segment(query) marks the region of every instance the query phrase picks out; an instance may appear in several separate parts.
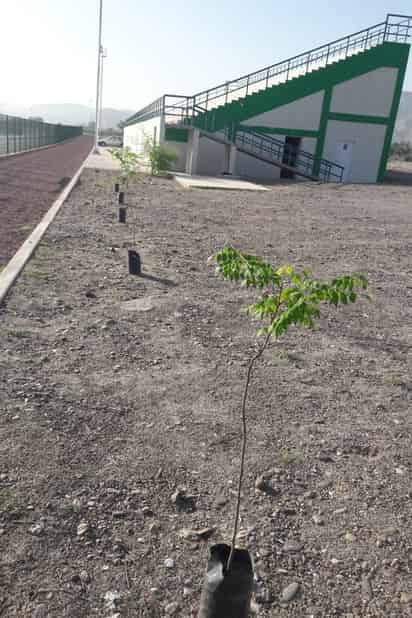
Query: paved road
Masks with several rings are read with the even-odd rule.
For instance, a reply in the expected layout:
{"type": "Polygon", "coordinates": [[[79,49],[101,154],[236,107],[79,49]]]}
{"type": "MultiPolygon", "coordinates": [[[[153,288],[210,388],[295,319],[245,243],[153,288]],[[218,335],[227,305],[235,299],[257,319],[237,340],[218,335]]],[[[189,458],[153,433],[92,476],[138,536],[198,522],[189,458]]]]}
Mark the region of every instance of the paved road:
{"type": "Polygon", "coordinates": [[[6,264],[52,204],[64,187],[80,166],[90,151],[94,139],[89,136],[81,136],[70,141],[41,150],[31,152],[17,156],[0,158],[0,268],[6,264]]]}

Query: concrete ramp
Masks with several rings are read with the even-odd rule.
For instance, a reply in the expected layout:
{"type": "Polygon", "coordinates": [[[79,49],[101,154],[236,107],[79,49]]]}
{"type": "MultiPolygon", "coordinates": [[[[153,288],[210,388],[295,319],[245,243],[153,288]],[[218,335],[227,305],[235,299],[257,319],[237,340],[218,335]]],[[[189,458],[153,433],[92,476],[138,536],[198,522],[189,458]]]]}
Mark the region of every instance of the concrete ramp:
{"type": "Polygon", "coordinates": [[[251,182],[235,178],[227,177],[211,177],[207,176],[191,175],[180,173],[175,173],[174,177],[177,183],[186,188],[216,189],[221,190],[252,191],[268,191],[268,188],[251,182]]]}

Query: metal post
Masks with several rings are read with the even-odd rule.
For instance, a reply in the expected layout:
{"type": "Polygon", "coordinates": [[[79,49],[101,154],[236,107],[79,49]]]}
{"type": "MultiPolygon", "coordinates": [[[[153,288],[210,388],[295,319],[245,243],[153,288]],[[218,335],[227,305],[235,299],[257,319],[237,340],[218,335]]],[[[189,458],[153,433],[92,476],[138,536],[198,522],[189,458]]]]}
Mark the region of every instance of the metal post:
{"type": "Polygon", "coordinates": [[[107,50],[106,50],[102,48],[101,53],[101,62],[100,83],[100,92],[99,113],[99,129],[101,129],[102,125],[102,114],[103,92],[103,78],[104,64],[104,60],[107,56],[107,50]]]}
{"type": "Polygon", "coordinates": [[[9,128],[8,115],[6,115],[6,153],[9,154],[9,128]]]}
{"type": "Polygon", "coordinates": [[[329,43],[327,50],[326,60],[325,65],[326,66],[328,65],[330,53],[330,45],[329,43]]]}
{"type": "Polygon", "coordinates": [[[101,43],[102,39],[102,22],[103,4],[103,0],[100,0],[99,5],[99,22],[98,45],[98,55],[97,76],[96,99],[95,129],[95,137],[94,152],[97,153],[98,151],[99,129],[99,118],[100,96],[100,82],[101,64],[102,60],[101,55],[102,47],[101,43]]]}

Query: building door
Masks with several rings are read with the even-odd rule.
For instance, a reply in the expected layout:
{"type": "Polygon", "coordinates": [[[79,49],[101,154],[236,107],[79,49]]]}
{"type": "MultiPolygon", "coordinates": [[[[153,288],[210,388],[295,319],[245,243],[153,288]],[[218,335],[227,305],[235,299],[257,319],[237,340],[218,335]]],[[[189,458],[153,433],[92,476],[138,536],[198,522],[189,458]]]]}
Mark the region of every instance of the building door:
{"type": "MultiPolygon", "coordinates": [[[[296,167],[296,163],[299,149],[301,144],[301,138],[297,137],[287,136],[285,139],[285,146],[282,161],[282,163],[291,167],[296,167]]],[[[292,170],[281,168],[280,178],[285,179],[292,179],[296,176],[292,170]]]]}
{"type": "Polygon", "coordinates": [[[352,159],[353,143],[349,142],[338,142],[336,145],[336,163],[344,167],[343,178],[343,182],[349,182],[351,175],[352,159]]]}

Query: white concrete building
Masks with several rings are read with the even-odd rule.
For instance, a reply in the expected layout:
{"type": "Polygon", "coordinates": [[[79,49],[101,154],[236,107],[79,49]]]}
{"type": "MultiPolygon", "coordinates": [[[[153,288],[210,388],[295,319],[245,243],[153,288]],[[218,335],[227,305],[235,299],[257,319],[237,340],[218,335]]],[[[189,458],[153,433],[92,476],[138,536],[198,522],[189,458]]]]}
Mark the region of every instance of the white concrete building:
{"type": "Polygon", "coordinates": [[[228,173],[247,178],[270,181],[282,178],[307,178],[324,181],[374,183],[384,178],[409,54],[412,17],[389,14],[384,22],[343,38],[301,55],[191,96],[166,95],[129,118],[124,129],[124,144],[136,152],[142,153],[145,136],[149,136],[175,152],[178,156],[174,169],[192,174],[218,175],[228,173]]]}

